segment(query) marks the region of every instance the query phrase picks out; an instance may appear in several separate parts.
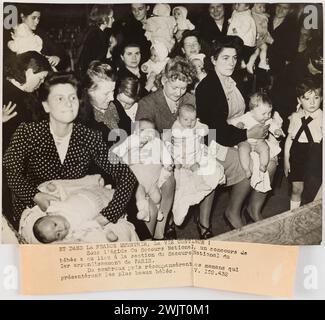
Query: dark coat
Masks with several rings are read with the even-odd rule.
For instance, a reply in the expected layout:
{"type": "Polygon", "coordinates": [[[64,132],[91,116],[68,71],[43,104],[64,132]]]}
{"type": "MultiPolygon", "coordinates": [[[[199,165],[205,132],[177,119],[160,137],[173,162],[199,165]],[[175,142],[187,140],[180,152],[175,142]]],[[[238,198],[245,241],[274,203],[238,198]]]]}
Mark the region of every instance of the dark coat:
{"type": "Polygon", "coordinates": [[[210,129],[214,129],[216,133],[215,140],[222,145],[232,147],[243,141],[247,140],[247,135],[246,130],[240,129],[227,123],[229,111],[228,103],[221,83],[215,71],[211,71],[199,84],[196,89],[196,94],[195,92],[196,99],[197,115],[201,122],[207,124],[210,129]]]}
{"type": "Polygon", "coordinates": [[[270,19],[269,22],[268,29],[274,41],[270,46],[268,52],[269,57],[269,61],[272,73],[276,75],[280,73],[284,70],[286,65],[286,61],[291,62],[294,58],[297,53],[298,48],[299,36],[300,29],[297,20],[293,17],[288,16],[275,30],[273,24],[273,19],[270,19]]]}
{"type": "Polygon", "coordinates": [[[228,26],[228,21],[225,17],[223,24],[221,32],[220,30],[213,19],[210,15],[204,15],[199,21],[197,28],[200,34],[201,39],[202,39],[206,42],[211,45],[212,41],[215,40],[219,39],[221,37],[226,35],[227,34],[228,26]]]}

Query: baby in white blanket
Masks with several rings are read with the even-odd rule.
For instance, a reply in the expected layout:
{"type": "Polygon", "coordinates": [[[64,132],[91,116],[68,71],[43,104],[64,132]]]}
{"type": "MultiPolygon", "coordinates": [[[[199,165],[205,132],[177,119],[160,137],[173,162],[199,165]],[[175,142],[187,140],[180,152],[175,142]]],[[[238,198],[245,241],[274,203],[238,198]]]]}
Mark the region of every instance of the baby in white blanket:
{"type": "Polygon", "coordinates": [[[81,179],[69,180],[55,180],[43,183],[37,188],[42,192],[51,194],[57,196],[60,200],[51,203],[46,213],[43,212],[36,207],[23,213],[21,227],[21,231],[25,232],[24,236],[26,236],[32,239],[31,243],[35,243],[34,239],[41,243],[64,242],[70,243],[83,242],[93,242],[136,241],[138,238],[134,230],[134,226],[122,218],[115,224],[109,223],[107,219],[98,213],[112,200],[114,192],[109,185],[104,187],[104,182],[100,175],[92,175],[81,179]],[[35,238],[26,232],[26,227],[33,219],[32,232],[35,238]],[[105,221],[108,224],[102,227],[105,221]]]}
{"type": "Polygon", "coordinates": [[[216,161],[215,157],[212,156],[204,142],[203,137],[208,135],[209,129],[207,125],[200,122],[197,118],[196,110],[194,106],[189,104],[184,104],[178,108],[178,118],[174,123],[171,130],[171,139],[165,134],[166,143],[171,151],[175,165],[175,171],[176,189],[173,208],[174,220],[177,225],[181,225],[185,217],[190,206],[199,203],[203,198],[214,190],[217,185],[225,181],[223,166],[216,161]]]}
{"type": "Polygon", "coordinates": [[[147,119],[142,119],[136,123],[136,128],[135,133],[130,136],[121,144],[114,148],[113,152],[117,154],[124,162],[128,164],[138,180],[139,184],[136,193],[136,198],[138,211],[137,218],[144,221],[150,221],[150,216],[149,197],[159,208],[157,220],[162,221],[164,216],[160,209],[160,204],[162,199],[165,195],[161,193],[161,187],[167,180],[171,176],[173,168],[173,161],[171,156],[155,128],[154,123],[147,119]]]}

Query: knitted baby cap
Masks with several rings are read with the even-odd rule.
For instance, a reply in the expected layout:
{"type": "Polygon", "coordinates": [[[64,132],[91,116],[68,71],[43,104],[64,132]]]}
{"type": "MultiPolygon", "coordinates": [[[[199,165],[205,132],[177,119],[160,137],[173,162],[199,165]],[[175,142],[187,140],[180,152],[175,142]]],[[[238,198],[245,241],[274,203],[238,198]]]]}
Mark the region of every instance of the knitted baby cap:
{"type": "Polygon", "coordinates": [[[153,15],[157,16],[166,17],[170,16],[171,10],[171,9],[170,5],[166,4],[159,3],[155,5],[153,11],[153,15]]]}
{"type": "Polygon", "coordinates": [[[174,17],[174,14],[175,10],[179,9],[181,13],[182,18],[185,19],[187,18],[188,11],[186,7],[182,6],[177,6],[173,8],[172,13],[174,17]]]}

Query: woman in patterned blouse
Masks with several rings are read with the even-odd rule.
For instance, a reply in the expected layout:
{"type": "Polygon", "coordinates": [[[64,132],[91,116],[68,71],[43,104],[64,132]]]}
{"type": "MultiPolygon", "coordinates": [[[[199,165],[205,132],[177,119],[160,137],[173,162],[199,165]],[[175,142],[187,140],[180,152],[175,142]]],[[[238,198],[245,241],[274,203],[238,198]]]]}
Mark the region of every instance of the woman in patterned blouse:
{"type": "Polygon", "coordinates": [[[126,213],[126,208],[137,181],[130,169],[115,156],[110,153],[100,133],[87,128],[76,120],[79,112],[78,83],[72,74],[66,73],[57,73],[48,77],[40,89],[40,97],[44,110],[49,115],[48,119],[38,122],[22,123],[15,132],[3,160],[4,168],[8,178],[8,183],[13,195],[14,219],[17,228],[23,210],[27,207],[32,207],[36,204],[45,212],[53,196],[38,191],[37,186],[46,181],[54,179],[76,179],[81,178],[88,174],[92,162],[111,176],[116,185],[116,191],[112,200],[100,213],[110,222],[116,223],[119,218],[126,213]]]}

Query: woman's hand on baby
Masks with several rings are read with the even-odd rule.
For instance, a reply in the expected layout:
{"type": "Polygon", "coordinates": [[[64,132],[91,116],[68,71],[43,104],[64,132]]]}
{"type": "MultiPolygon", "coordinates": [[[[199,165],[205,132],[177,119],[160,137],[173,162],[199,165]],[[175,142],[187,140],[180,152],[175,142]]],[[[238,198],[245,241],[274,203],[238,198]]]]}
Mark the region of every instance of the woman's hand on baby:
{"type": "Polygon", "coordinates": [[[50,206],[50,202],[53,201],[57,201],[61,200],[57,197],[46,193],[40,192],[34,196],[33,200],[38,206],[41,210],[45,212],[48,208],[50,206]]]}
{"type": "Polygon", "coordinates": [[[2,122],[4,123],[8,121],[17,115],[17,113],[18,112],[14,111],[16,107],[16,104],[15,104],[10,101],[8,104],[3,106],[2,113],[2,122]]]}
{"type": "Polygon", "coordinates": [[[251,129],[247,130],[247,138],[250,139],[250,138],[257,139],[262,139],[266,138],[269,129],[269,125],[264,126],[260,124],[254,125],[251,129]]]}
{"type": "Polygon", "coordinates": [[[96,218],[95,216],[95,220],[102,226],[104,226],[108,223],[109,223],[108,219],[103,216],[104,215],[99,214],[96,218]]]}

